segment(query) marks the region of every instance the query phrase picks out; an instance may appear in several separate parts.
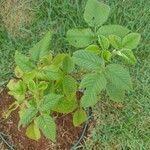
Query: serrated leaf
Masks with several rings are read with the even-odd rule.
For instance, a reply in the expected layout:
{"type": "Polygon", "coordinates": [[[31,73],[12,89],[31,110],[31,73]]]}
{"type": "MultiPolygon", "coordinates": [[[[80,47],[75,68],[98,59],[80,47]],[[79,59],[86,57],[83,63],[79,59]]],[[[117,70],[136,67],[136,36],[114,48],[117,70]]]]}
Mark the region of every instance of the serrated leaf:
{"type": "Polygon", "coordinates": [[[104,74],[100,73],[93,73],[85,75],[81,81],[80,86],[81,89],[84,88],[82,89],[86,88],[86,90],[91,90],[97,92],[97,91],[100,92],[103,88],[104,90],[106,86],[106,82],[107,82],[104,76],[104,74]]]}
{"type": "Polygon", "coordinates": [[[31,139],[38,141],[39,140],[41,136],[40,131],[36,124],[34,123],[33,123],[29,125],[26,130],[26,136],[31,139]]]}
{"type": "Polygon", "coordinates": [[[103,62],[103,60],[98,56],[97,55],[84,50],[79,50],[73,53],[73,59],[76,64],[84,68],[93,70],[97,69],[95,70],[99,69],[98,70],[100,69],[103,62]]]}
{"type": "Polygon", "coordinates": [[[92,30],[88,28],[86,29],[72,29],[68,30],[67,35],[68,42],[71,44],[69,45],[71,45],[78,48],[83,48],[89,45],[93,42],[94,36],[92,31],[90,31],[92,30]]]}
{"type": "Polygon", "coordinates": [[[111,100],[116,101],[114,102],[119,102],[123,100],[125,95],[125,90],[123,90],[110,83],[108,83],[106,87],[106,89],[107,93],[111,100]]]}
{"type": "Polygon", "coordinates": [[[36,120],[38,126],[42,131],[46,138],[48,138],[54,142],[56,141],[56,125],[52,117],[47,114],[42,114],[44,115],[39,116],[36,120]]]}
{"type": "Polygon", "coordinates": [[[97,54],[101,54],[99,53],[101,52],[99,47],[97,45],[91,44],[93,45],[89,45],[85,50],[86,50],[93,53],[97,54]]]}
{"type": "Polygon", "coordinates": [[[82,98],[81,99],[81,106],[83,107],[87,107],[95,105],[97,101],[97,96],[102,90],[106,88],[106,84],[107,82],[104,76],[104,74],[100,73],[102,74],[96,73],[90,73],[92,74],[87,74],[82,80],[80,86],[81,89],[86,89],[86,90],[82,98]]]}
{"type": "Polygon", "coordinates": [[[41,81],[38,85],[38,89],[43,91],[48,87],[48,83],[44,81],[41,81]]]}
{"type": "Polygon", "coordinates": [[[79,110],[77,110],[73,115],[73,122],[74,126],[77,126],[75,127],[79,126],[87,120],[87,115],[85,111],[86,110],[81,109],[79,110]]]}
{"type": "Polygon", "coordinates": [[[20,104],[25,98],[26,86],[22,80],[17,80],[19,81],[12,79],[11,79],[7,85],[7,87],[8,87],[10,91],[8,93],[13,96],[14,96],[14,97],[20,104]]]}
{"type": "Polygon", "coordinates": [[[133,50],[127,49],[122,49],[116,53],[123,58],[128,64],[132,64],[132,65],[136,63],[136,59],[132,51],[133,50]]]}
{"type": "Polygon", "coordinates": [[[28,103],[26,103],[27,108],[28,107],[32,107],[37,108],[37,103],[35,98],[34,100],[33,96],[31,99],[28,99],[28,103]]]}
{"type": "Polygon", "coordinates": [[[123,48],[131,49],[135,49],[138,45],[140,41],[141,36],[139,35],[141,34],[135,33],[131,33],[129,34],[124,37],[122,42],[123,48]]]}
{"type": "Polygon", "coordinates": [[[17,94],[17,92],[23,94],[24,93],[26,89],[25,85],[22,80],[19,80],[11,79],[7,85],[7,88],[8,86],[9,90],[14,91],[16,91],[17,94]]]}
{"type": "Polygon", "coordinates": [[[24,127],[30,123],[31,123],[33,119],[37,114],[38,110],[34,107],[30,107],[26,109],[21,113],[19,124],[22,125],[24,126],[22,127],[24,127]]]}
{"type": "Polygon", "coordinates": [[[120,25],[105,25],[101,27],[100,27],[98,31],[97,30],[97,35],[102,35],[108,37],[110,35],[114,35],[118,36],[122,38],[130,32],[130,30],[125,27],[124,27],[120,25]]]}
{"type": "Polygon", "coordinates": [[[101,35],[99,36],[98,37],[98,41],[100,45],[103,50],[107,50],[108,49],[110,44],[109,41],[105,36],[101,35]]]}
{"type": "Polygon", "coordinates": [[[38,89],[37,88],[35,81],[34,83],[34,80],[29,80],[28,83],[28,88],[30,91],[34,91],[38,89]]]}
{"type": "Polygon", "coordinates": [[[129,72],[128,70],[117,64],[111,64],[107,66],[106,69],[106,76],[109,81],[115,86],[120,89],[125,90],[131,90],[132,88],[132,84],[129,72]]]}
{"type": "Polygon", "coordinates": [[[23,77],[22,78],[25,83],[28,83],[29,80],[33,80],[36,76],[38,72],[37,70],[32,70],[34,71],[28,72],[23,73],[23,77]]]}
{"type": "Polygon", "coordinates": [[[50,65],[52,62],[53,57],[52,53],[47,54],[46,56],[43,56],[40,60],[40,62],[39,60],[37,64],[38,68],[40,68],[50,65]]]}
{"type": "Polygon", "coordinates": [[[88,0],[88,1],[85,7],[84,16],[85,21],[90,25],[88,26],[94,27],[98,27],[100,26],[107,21],[109,14],[110,10],[109,6],[104,4],[105,3],[100,2],[97,0],[88,0]]]}
{"type": "Polygon", "coordinates": [[[73,61],[71,57],[68,55],[63,59],[63,61],[62,66],[63,70],[65,73],[69,73],[73,71],[74,67],[75,66],[73,61]]]}
{"type": "Polygon", "coordinates": [[[122,46],[122,40],[119,36],[113,35],[109,35],[109,40],[112,46],[116,49],[120,49],[122,46]]]}
{"type": "Polygon", "coordinates": [[[17,91],[9,91],[8,94],[13,96],[15,99],[15,101],[16,99],[18,103],[21,104],[25,99],[25,94],[21,94],[17,91]]]}
{"type": "Polygon", "coordinates": [[[77,107],[77,100],[76,102],[75,98],[68,99],[66,98],[61,98],[60,100],[54,108],[51,109],[54,111],[60,113],[70,113],[74,111],[77,107]]]}
{"type": "Polygon", "coordinates": [[[63,62],[64,57],[65,59],[66,54],[62,54],[64,53],[60,54],[57,54],[54,58],[52,62],[53,65],[57,68],[61,67],[63,62]]]}
{"type": "Polygon", "coordinates": [[[110,60],[112,55],[110,51],[106,50],[102,52],[102,57],[103,57],[105,61],[109,61],[110,60]]]}
{"type": "Polygon", "coordinates": [[[45,96],[44,97],[39,106],[39,110],[42,111],[48,111],[52,109],[59,101],[63,96],[64,95],[59,95],[54,93],[50,93],[52,94],[49,94],[45,96]]]}
{"type": "Polygon", "coordinates": [[[15,69],[15,74],[17,78],[21,78],[23,75],[23,71],[18,67],[20,66],[16,66],[15,69]]]}
{"type": "Polygon", "coordinates": [[[17,51],[16,50],[15,57],[15,62],[23,72],[30,72],[36,68],[35,64],[26,56],[22,54],[17,51]]]}
{"type": "Polygon", "coordinates": [[[94,106],[98,101],[97,95],[96,92],[91,92],[90,90],[86,90],[84,93],[84,94],[81,99],[81,107],[84,107],[85,108],[94,106]]]}
{"type": "Polygon", "coordinates": [[[60,80],[62,77],[61,71],[58,69],[51,66],[47,67],[45,67],[40,70],[37,74],[37,78],[42,80],[46,80],[50,81],[55,80],[60,80]]]}
{"type": "Polygon", "coordinates": [[[63,82],[63,87],[64,93],[67,95],[65,96],[71,95],[75,95],[77,88],[77,82],[72,76],[66,75],[64,78],[62,84],[63,82]]]}
{"type": "Polygon", "coordinates": [[[41,60],[42,58],[49,54],[50,43],[52,35],[52,34],[53,33],[49,32],[47,33],[46,33],[44,37],[35,45],[34,44],[33,48],[30,49],[30,53],[32,60],[37,61],[41,60]]]}

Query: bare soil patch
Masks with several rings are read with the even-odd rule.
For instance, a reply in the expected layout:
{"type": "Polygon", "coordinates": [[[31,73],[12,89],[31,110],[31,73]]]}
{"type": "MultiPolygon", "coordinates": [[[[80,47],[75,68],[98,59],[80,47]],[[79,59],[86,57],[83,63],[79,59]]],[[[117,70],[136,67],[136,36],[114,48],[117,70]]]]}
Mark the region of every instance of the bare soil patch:
{"type": "MultiPolygon", "coordinates": [[[[12,143],[10,144],[13,145],[15,150],[69,150],[74,142],[78,139],[82,131],[83,126],[79,127],[74,127],[72,121],[72,115],[70,114],[66,115],[60,114],[54,114],[56,125],[57,123],[57,141],[56,143],[52,143],[51,141],[47,139],[43,136],[42,137],[38,142],[33,140],[31,140],[25,136],[25,128],[18,129],[18,120],[19,122],[18,110],[15,110],[8,119],[1,122],[0,125],[0,132],[1,132],[8,136],[8,143],[12,143]]],[[[2,117],[2,113],[8,108],[10,104],[14,101],[12,97],[8,95],[6,90],[3,90],[0,94],[0,120],[2,117]]],[[[6,145],[1,146],[1,150],[3,146],[4,147],[6,148],[6,145]]]]}

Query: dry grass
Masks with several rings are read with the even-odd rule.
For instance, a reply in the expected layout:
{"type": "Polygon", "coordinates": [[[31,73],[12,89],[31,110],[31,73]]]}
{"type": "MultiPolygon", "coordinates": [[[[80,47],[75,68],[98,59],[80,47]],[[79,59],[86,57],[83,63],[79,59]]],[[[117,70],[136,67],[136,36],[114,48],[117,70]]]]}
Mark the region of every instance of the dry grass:
{"type": "Polygon", "coordinates": [[[34,13],[32,10],[32,7],[33,1],[29,0],[3,0],[0,5],[0,14],[2,18],[2,21],[4,26],[8,32],[14,35],[20,35],[20,28],[22,27],[30,24],[32,19],[33,19],[34,13]]]}

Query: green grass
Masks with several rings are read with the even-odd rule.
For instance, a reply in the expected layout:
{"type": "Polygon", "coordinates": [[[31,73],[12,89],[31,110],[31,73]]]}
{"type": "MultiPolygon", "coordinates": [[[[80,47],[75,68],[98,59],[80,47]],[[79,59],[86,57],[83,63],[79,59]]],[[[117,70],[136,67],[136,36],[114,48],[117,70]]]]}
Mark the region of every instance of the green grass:
{"type": "Polygon", "coordinates": [[[139,1],[133,0],[125,0],[124,2],[121,0],[115,1],[117,0],[106,0],[110,5],[112,9],[112,15],[108,22],[118,23],[126,26],[134,31],[141,33],[142,39],[139,48],[135,51],[136,57],[137,55],[138,63],[133,67],[129,67],[132,75],[134,90],[132,93],[127,93],[125,100],[122,104],[113,103],[108,98],[102,100],[96,110],[96,112],[98,119],[98,123],[93,132],[93,137],[91,140],[91,142],[85,143],[85,149],[89,149],[116,150],[146,150],[150,149],[150,88],[150,62],[149,64],[150,57],[149,53],[150,47],[149,49],[150,43],[149,44],[150,36],[150,32],[149,26],[150,28],[149,15],[150,15],[149,8],[150,1],[144,0],[139,1]],[[120,106],[121,104],[121,108],[117,108],[120,106]]]}
{"type": "MultiPolygon", "coordinates": [[[[20,36],[7,32],[1,19],[0,26],[0,31],[1,29],[0,36],[0,71],[0,85],[4,84],[6,82],[11,78],[13,74],[12,73],[14,66],[14,58],[13,60],[15,50],[19,50],[23,52],[24,53],[28,53],[29,48],[37,42],[48,30],[52,30],[54,34],[52,45],[52,50],[56,52],[63,51],[72,51],[73,47],[69,48],[65,38],[66,31],[70,28],[75,27],[81,27],[84,23],[85,27],[86,25],[83,20],[83,18],[81,14],[83,14],[83,8],[85,4],[85,2],[80,2],[80,0],[73,1],[63,0],[64,1],[58,0],[54,0],[50,1],[46,0],[39,0],[37,4],[32,8],[33,12],[37,15],[32,19],[32,22],[28,25],[24,25],[19,28],[19,33],[21,33],[20,36]]],[[[1,18],[5,16],[0,16],[1,18]]]]}
{"type": "MultiPolygon", "coordinates": [[[[108,21],[108,23],[120,24],[128,27],[133,31],[141,33],[142,37],[141,43],[138,49],[135,50],[138,62],[134,67],[130,67],[134,85],[134,91],[131,93],[127,93],[125,101],[121,104],[117,104],[112,102],[108,99],[103,98],[102,102],[100,102],[98,107],[95,111],[98,117],[98,123],[93,132],[93,136],[89,142],[85,144],[84,149],[121,150],[146,150],[150,149],[150,86],[150,62],[149,64],[150,57],[149,52],[150,42],[149,44],[150,36],[150,1],[146,0],[104,0],[111,8],[111,15],[108,21]]],[[[28,53],[29,48],[37,42],[42,36],[45,33],[49,30],[53,30],[54,33],[52,45],[52,49],[54,52],[65,51],[75,51],[73,47],[68,46],[65,36],[67,30],[73,27],[85,27],[87,26],[83,19],[83,12],[86,1],[76,0],[40,0],[33,7],[32,9],[36,15],[30,24],[21,26],[20,29],[20,36],[13,35],[12,33],[8,33],[4,26],[2,20],[0,23],[0,85],[1,85],[8,81],[13,75],[12,71],[14,67],[14,53],[16,49],[21,51],[24,53],[28,53]]]]}
{"type": "Polygon", "coordinates": [[[146,59],[141,65],[137,66],[135,70],[134,69],[132,73],[134,85],[134,92],[130,93],[128,93],[123,103],[115,103],[111,102],[108,98],[102,100],[97,107],[96,111],[96,115],[98,119],[98,123],[93,132],[93,137],[90,144],[89,143],[85,144],[87,149],[95,148],[95,149],[99,147],[103,150],[109,150],[113,149],[122,150],[148,150],[150,147],[150,95],[149,90],[150,92],[150,84],[149,86],[150,78],[150,67],[149,63],[146,59]]]}

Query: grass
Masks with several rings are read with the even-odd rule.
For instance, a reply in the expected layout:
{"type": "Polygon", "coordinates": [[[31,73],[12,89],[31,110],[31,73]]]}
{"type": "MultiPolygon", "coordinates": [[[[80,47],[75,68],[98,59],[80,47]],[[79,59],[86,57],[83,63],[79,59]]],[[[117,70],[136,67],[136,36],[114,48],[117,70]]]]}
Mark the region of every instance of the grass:
{"type": "Polygon", "coordinates": [[[8,0],[4,1],[4,0],[1,2],[0,9],[0,14],[2,18],[2,20],[7,31],[12,33],[13,35],[18,36],[22,36],[22,35],[19,30],[20,27],[25,24],[30,24],[31,21],[34,15],[34,13],[31,9],[33,4],[32,4],[30,0],[19,0],[21,1],[13,0],[8,0]]]}
{"type": "MultiPolygon", "coordinates": [[[[35,4],[37,5],[33,5],[32,11],[34,12],[35,16],[30,23],[31,24],[25,24],[19,23],[22,25],[19,25],[16,31],[20,33],[18,37],[16,32],[16,34],[12,33],[10,29],[4,28],[5,27],[5,23],[2,19],[2,18],[6,17],[1,15],[0,30],[1,30],[0,35],[0,50],[1,48],[0,55],[0,71],[1,69],[0,76],[0,85],[2,85],[8,81],[12,76],[12,71],[14,67],[14,58],[13,60],[15,50],[18,50],[23,52],[24,53],[28,53],[29,48],[37,42],[43,35],[45,33],[49,30],[53,30],[54,34],[54,39],[52,43],[52,50],[56,52],[61,51],[65,51],[69,49],[70,50],[67,45],[65,38],[66,31],[70,28],[78,26],[78,27],[85,23],[84,22],[81,14],[83,13],[83,8],[85,4],[85,2],[76,1],[72,1],[68,2],[68,0],[61,1],[59,0],[48,1],[44,0],[40,0],[35,4]]],[[[1,3],[2,4],[3,0],[1,3]]]]}
{"type": "MultiPolygon", "coordinates": [[[[138,62],[134,67],[130,67],[134,85],[134,91],[131,93],[127,93],[125,101],[122,103],[114,103],[107,99],[103,99],[99,104],[95,110],[98,118],[98,123],[93,132],[93,135],[90,141],[84,145],[84,149],[120,150],[146,150],[150,149],[150,92],[150,62],[149,64],[150,57],[149,52],[150,42],[149,44],[150,36],[150,21],[149,23],[150,15],[150,1],[146,0],[104,0],[111,8],[111,15],[108,21],[108,23],[120,24],[128,27],[133,31],[141,33],[142,37],[141,43],[139,47],[135,52],[138,62]]],[[[69,47],[66,41],[65,36],[67,30],[73,27],[85,27],[87,26],[83,19],[83,12],[86,1],[76,0],[39,0],[32,4],[32,8],[29,10],[34,14],[29,24],[24,22],[17,27],[16,35],[4,25],[5,23],[2,18],[6,16],[1,16],[0,21],[0,85],[4,85],[13,75],[12,72],[14,65],[14,61],[13,59],[15,50],[18,49],[24,53],[28,53],[29,48],[37,42],[47,30],[53,29],[54,35],[52,45],[52,50],[56,52],[61,51],[74,51],[74,47],[69,47]]]]}
{"type": "Polygon", "coordinates": [[[96,150],[98,148],[104,150],[146,150],[150,149],[150,111],[149,113],[150,107],[150,92],[149,94],[150,88],[149,84],[150,78],[150,67],[149,63],[146,59],[145,61],[134,70],[133,70],[132,74],[134,77],[133,81],[134,83],[134,92],[126,94],[126,100],[122,103],[114,103],[112,102],[108,99],[104,99],[101,101],[97,107],[96,111],[96,115],[98,119],[98,123],[93,132],[93,136],[92,140],[91,140],[85,144],[87,150],[92,148],[96,150]]]}
{"type": "Polygon", "coordinates": [[[107,99],[103,99],[99,104],[96,110],[97,115],[98,119],[98,123],[93,132],[93,138],[89,142],[85,143],[85,149],[104,150],[146,150],[150,149],[150,104],[150,65],[149,61],[150,59],[149,50],[150,42],[149,44],[150,35],[149,28],[150,24],[149,19],[150,12],[149,11],[150,1],[144,0],[139,1],[133,0],[123,0],[125,1],[120,0],[116,1],[117,0],[104,0],[112,7],[112,15],[108,22],[111,22],[121,24],[126,26],[136,32],[140,32],[142,36],[142,40],[140,46],[135,52],[136,56],[137,56],[138,62],[135,66],[130,69],[132,76],[134,88],[134,92],[126,94],[126,98],[123,103],[114,103],[107,99]]]}

